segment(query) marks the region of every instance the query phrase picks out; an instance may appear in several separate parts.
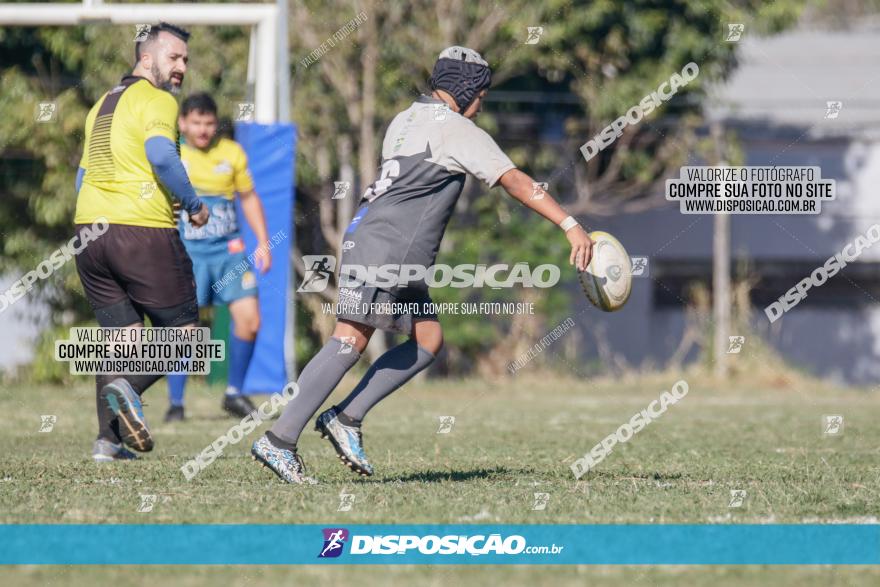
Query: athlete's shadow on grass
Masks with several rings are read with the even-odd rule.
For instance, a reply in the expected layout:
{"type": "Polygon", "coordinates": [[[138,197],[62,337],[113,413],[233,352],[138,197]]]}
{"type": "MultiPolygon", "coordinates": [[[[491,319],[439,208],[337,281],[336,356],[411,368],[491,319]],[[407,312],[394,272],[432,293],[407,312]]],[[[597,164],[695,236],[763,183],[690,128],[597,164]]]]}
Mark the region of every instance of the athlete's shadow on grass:
{"type": "Polygon", "coordinates": [[[187,419],[191,419],[194,421],[203,421],[207,422],[226,421],[230,423],[230,426],[239,423],[241,419],[221,413],[215,414],[200,414],[191,417],[187,415],[187,419]]]}
{"type": "Polygon", "coordinates": [[[468,481],[474,479],[488,479],[505,478],[522,475],[528,473],[528,471],[520,470],[514,470],[503,467],[495,467],[493,468],[483,468],[461,471],[425,471],[413,473],[399,477],[376,480],[375,482],[386,484],[391,484],[397,482],[423,482],[428,483],[468,481]]]}
{"type": "Polygon", "coordinates": [[[591,471],[580,479],[582,481],[588,481],[592,479],[601,479],[616,480],[633,479],[647,481],[668,481],[685,479],[685,476],[679,472],[672,473],[658,472],[626,473],[625,474],[613,472],[599,471],[591,471]]]}

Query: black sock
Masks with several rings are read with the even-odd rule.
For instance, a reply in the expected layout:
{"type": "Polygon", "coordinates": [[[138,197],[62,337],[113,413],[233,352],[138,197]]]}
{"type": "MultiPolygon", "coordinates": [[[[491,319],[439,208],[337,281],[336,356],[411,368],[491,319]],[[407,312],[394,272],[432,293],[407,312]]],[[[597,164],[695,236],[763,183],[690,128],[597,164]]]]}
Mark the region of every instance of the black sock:
{"type": "Polygon", "coordinates": [[[351,418],[341,411],[340,411],[338,407],[334,406],[336,410],[336,416],[342,424],[346,426],[361,427],[362,421],[351,418]]]}
{"type": "Polygon", "coordinates": [[[136,375],[128,374],[123,376],[129,383],[139,396],[143,395],[147,388],[164,376],[165,375],[136,375]]]}
{"type": "Polygon", "coordinates": [[[289,450],[295,452],[297,448],[295,443],[289,443],[284,441],[274,434],[269,429],[265,434],[270,443],[277,448],[289,450]]]}
{"type": "MultiPolygon", "coordinates": [[[[97,400],[98,432],[98,438],[107,440],[116,444],[121,443],[118,418],[104,401],[97,400]]],[[[128,381],[139,396],[151,385],[161,378],[161,375],[96,375],[96,395],[100,393],[102,388],[116,379],[121,377],[128,381]]]]}
{"type": "Polygon", "coordinates": [[[102,402],[97,396],[105,385],[111,382],[115,377],[111,375],[96,375],[96,396],[98,423],[98,438],[106,440],[116,444],[121,442],[119,431],[119,425],[117,417],[109,407],[106,402],[102,402]]]}

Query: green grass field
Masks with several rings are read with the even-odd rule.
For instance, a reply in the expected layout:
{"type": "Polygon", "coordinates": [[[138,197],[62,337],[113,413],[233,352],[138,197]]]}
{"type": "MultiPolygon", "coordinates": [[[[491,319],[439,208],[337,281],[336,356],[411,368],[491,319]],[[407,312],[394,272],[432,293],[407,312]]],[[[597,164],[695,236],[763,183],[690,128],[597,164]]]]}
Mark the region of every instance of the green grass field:
{"type": "MultiPolygon", "coordinates": [[[[196,384],[188,392],[188,422],[167,426],[160,420],[166,406],[164,382],[146,394],[147,416],[152,425],[157,448],[139,461],[97,466],[88,458],[95,427],[93,388],[86,380],[69,388],[4,386],[0,391],[0,408],[6,417],[0,433],[0,517],[3,523],[559,523],[737,523],[876,522],[880,511],[880,425],[880,397],[875,393],[837,389],[815,383],[788,389],[740,385],[720,386],[689,379],[690,394],[576,483],[568,465],[671,386],[677,376],[618,382],[519,376],[494,382],[471,380],[416,383],[398,392],[367,417],[364,442],[378,474],[364,481],[341,466],[330,446],[309,429],[300,444],[308,468],[322,483],[309,487],[283,485],[249,459],[249,447],[257,433],[233,447],[192,481],[185,481],[179,466],[235,423],[219,413],[219,391],[196,384]],[[844,415],[844,433],[832,436],[821,433],[825,414],[844,415]],[[52,432],[39,432],[42,414],[58,415],[52,432]],[[143,494],[157,496],[152,512],[138,513],[143,494]],[[437,434],[441,416],[455,416],[452,432],[437,434]],[[731,490],[746,490],[743,506],[730,508],[731,490]],[[545,510],[533,510],[536,492],[550,494],[545,510]],[[342,493],[354,496],[350,511],[339,511],[342,493]]],[[[878,584],[880,570],[859,568],[712,568],[694,567],[466,568],[385,567],[356,571],[363,584],[485,584],[498,579],[526,584],[592,583],[603,584],[774,584],[823,585],[878,584]]],[[[147,574],[106,568],[29,567],[0,570],[2,585],[91,584],[99,582],[153,583],[165,578],[175,584],[225,583],[269,586],[294,577],[332,578],[353,570],[306,567],[151,567],[147,574]]]]}

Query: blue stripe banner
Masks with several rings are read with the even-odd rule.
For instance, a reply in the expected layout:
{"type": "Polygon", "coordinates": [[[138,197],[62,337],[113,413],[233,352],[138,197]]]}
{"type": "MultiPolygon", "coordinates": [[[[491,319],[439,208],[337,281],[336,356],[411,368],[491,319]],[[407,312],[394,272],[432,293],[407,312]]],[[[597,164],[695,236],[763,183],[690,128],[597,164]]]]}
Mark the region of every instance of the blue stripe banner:
{"type": "Polygon", "coordinates": [[[107,525],[0,525],[0,564],[574,564],[729,565],[880,564],[880,525],[406,525],[107,525]]]}

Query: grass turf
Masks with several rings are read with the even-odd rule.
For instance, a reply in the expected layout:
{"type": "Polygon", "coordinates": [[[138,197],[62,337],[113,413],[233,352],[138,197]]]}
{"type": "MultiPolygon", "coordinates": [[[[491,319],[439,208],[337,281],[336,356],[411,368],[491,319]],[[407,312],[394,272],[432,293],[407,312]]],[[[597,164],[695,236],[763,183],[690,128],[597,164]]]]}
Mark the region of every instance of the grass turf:
{"type": "MultiPolygon", "coordinates": [[[[341,466],[330,446],[308,428],[299,446],[309,468],[322,483],[312,487],[285,486],[249,458],[249,448],[257,432],[232,448],[191,481],[185,481],[179,466],[235,423],[220,413],[220,393],[197,383],[188,390],[188,421],[171,425],[161,423],[166,404],[164,382],[146,393],[146,412],[156,440],[156,450],[136,462],[95,465],[88,459],[95,426],[93,386],[84,380],[68,388],[4,385],[0,390],[0,407],[6,419],[0,433],[0,522],[11,523],[729,523],[875,522],[880,508],[880,428],[877,424],[878,395],[812,384],[793,390],[691,381],[689,395],[627,443],[619,446],[592,472],[576,483],[568,465],[671,386],[675,377],[612,382],[520,376],[495,382],[472,380],[414,383],[395,394],[368,416],[364,429],[366,448],[378,473],[370,479],[360,479],[341,466]],[[827,414],[844,415],[844,433],[834,436],[822,434],[822,417],[827,414]],[[39,432],[42,414],[58,416],[52,432],[39,432]],[[730,490],[746,490],[743,506],[730,508],[730,490]],[[138,512],[144,494],[157,496],[151,512],[138,512]],[[438,434],[441,416],[455,416],[451,432],[438,434]],[[534,510],[535,493],[550,494],[545,510],[534,510]],[[353,495],[350,511],[339,511],[342,494],[353,495]]],[[[532,585],[544,580],[671,584],[680,582],[838,584],[877,583],[880,573],[863,569],[645,568],[457,568],[358,569],[364,584],[428,582],[484,584],[488,580],[519,578],[532,585]]],[[[315,578],[336,576],[334,569],[210,568],[151,567],[151,576],[166,574],[178,581],[215,582],[223,572],[231,584],[275,584],[291,571],[315,578]]],[[[75,584],[114,580],[119,569],[53,568],[5,569],[1,575],[17,584],[40,584],[64,576],[75,584]]]]}

